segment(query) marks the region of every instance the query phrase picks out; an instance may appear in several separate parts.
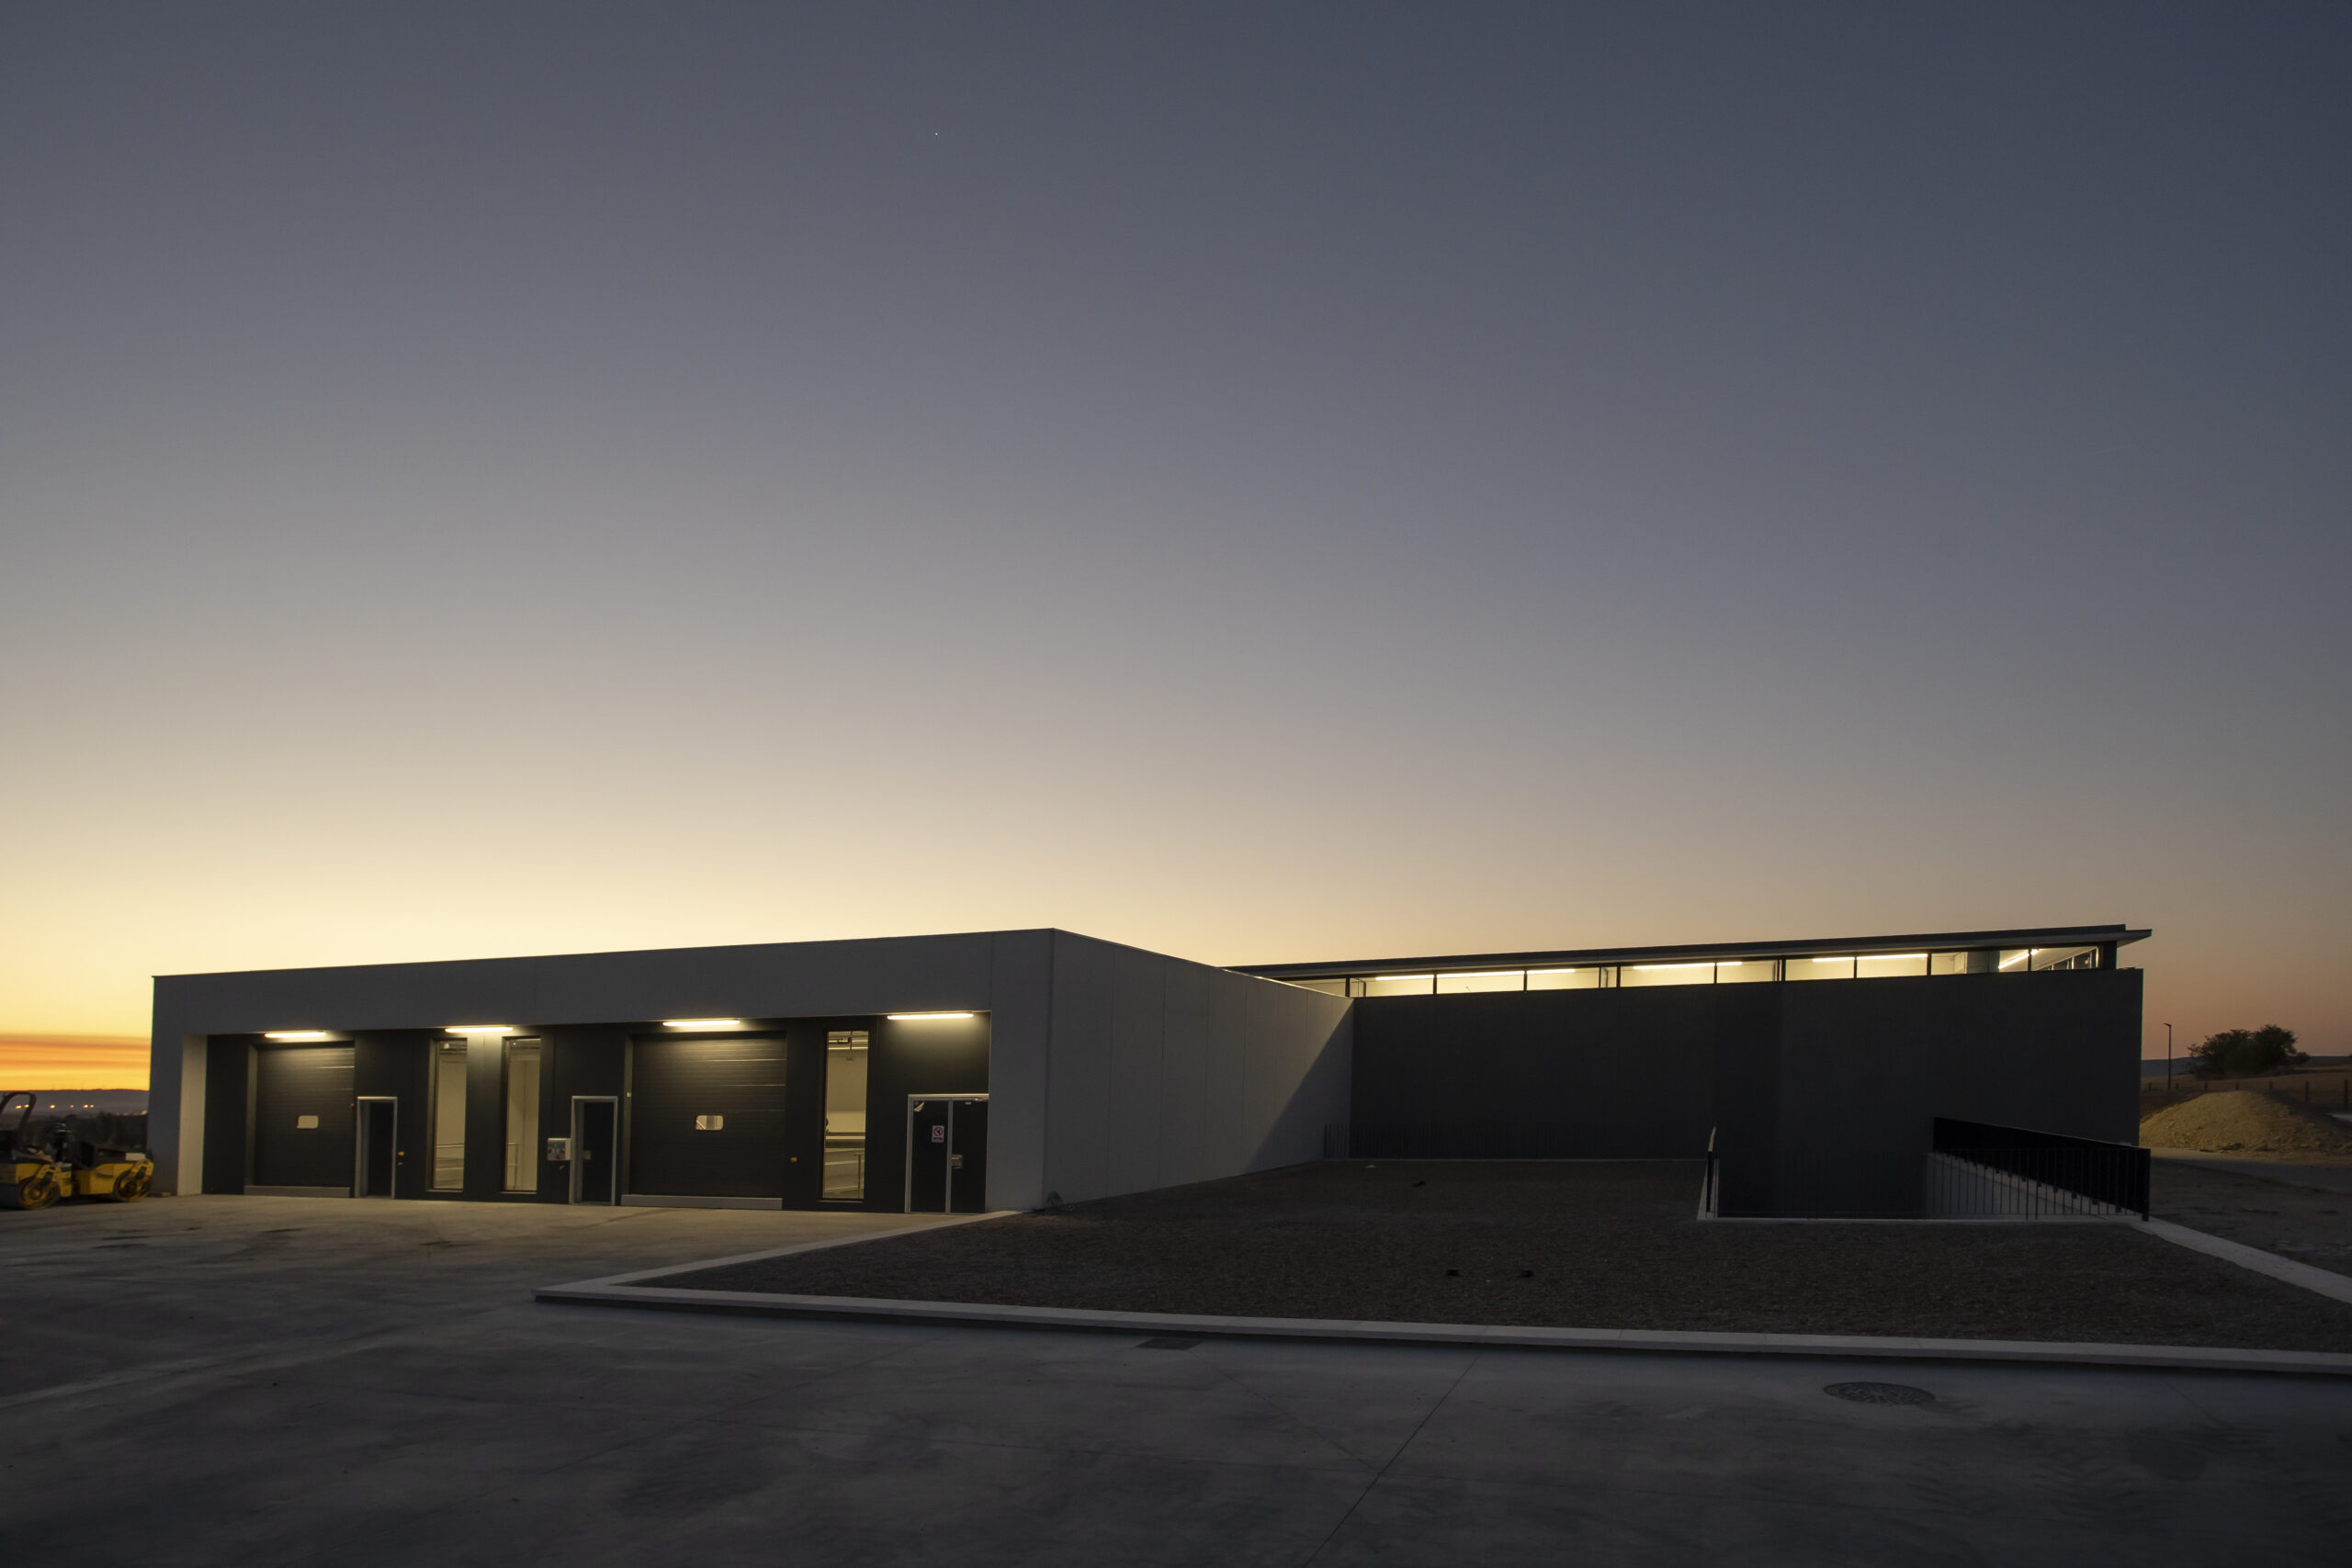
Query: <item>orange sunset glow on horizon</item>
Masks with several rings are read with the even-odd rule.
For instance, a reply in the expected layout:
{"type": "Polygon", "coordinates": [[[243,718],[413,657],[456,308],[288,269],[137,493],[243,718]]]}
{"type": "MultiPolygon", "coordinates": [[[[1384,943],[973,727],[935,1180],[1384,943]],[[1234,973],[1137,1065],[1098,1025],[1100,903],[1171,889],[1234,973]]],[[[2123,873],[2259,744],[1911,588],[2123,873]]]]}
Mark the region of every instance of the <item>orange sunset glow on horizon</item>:
{"type": "Polygon", "coordinates": [[[0,1091],[21,1089],[146,1089],[149,1079],[149,1042],[142,1036],[51,1033],[0,1033],[0,1091]]]}

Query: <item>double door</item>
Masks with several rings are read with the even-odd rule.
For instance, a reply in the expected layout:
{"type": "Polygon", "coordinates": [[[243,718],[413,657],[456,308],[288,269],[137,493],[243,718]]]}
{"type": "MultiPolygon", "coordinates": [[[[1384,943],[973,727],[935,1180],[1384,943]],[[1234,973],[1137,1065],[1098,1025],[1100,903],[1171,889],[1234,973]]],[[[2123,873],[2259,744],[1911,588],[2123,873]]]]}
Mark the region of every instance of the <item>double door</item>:
{"type": "Polygon", "coordinates": [[[985,1213],[988,1095],[984,1094],[910,1095],[908,1099],[905,1213],[985,1213]]]}

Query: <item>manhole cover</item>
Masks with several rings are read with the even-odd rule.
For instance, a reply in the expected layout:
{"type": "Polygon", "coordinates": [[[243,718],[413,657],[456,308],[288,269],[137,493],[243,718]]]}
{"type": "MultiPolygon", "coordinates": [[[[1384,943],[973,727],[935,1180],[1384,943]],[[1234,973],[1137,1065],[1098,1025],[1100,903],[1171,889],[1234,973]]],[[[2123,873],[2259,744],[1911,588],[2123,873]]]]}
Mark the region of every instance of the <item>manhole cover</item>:
{"type": "Polygon", "coordinates": [[[1857,1403],[1891,1405],[1917,1405],[1934,1403],[1934,1396],[1928,1391],[1912,1386],[1873,1382],[1853,1382],[1826,1385],[1824,1392],[1835,1397],[1857,1403]]]}

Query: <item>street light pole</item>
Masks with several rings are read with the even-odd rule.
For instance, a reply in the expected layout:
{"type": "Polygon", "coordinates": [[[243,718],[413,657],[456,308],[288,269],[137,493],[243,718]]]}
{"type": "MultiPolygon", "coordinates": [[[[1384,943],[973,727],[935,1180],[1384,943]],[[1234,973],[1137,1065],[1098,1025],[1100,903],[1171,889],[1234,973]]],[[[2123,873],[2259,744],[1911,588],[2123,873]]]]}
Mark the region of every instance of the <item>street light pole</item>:
{"type": "Polygon", "coordinates": [[[2173,1025],[2167,1022],[2164,1025],[2167,1032],[2167,1065],[2166,1088],[2168,1096],[2172,1086],[2174,1044],[2173,1040],[2173,1025]]]}

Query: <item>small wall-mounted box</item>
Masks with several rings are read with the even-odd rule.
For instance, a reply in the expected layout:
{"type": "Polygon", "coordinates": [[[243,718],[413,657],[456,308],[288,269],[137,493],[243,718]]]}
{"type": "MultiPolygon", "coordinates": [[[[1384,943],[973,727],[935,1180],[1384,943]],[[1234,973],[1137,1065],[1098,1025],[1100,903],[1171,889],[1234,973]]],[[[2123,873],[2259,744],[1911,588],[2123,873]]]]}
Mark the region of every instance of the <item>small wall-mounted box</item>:
{"type": "Polygon", "coordinates": [[[568,1163],[571,1158],[571,1140],[568,1137],[551,1137],[546,1140],[546,1159],[552,1163],[568,1163]]]}

